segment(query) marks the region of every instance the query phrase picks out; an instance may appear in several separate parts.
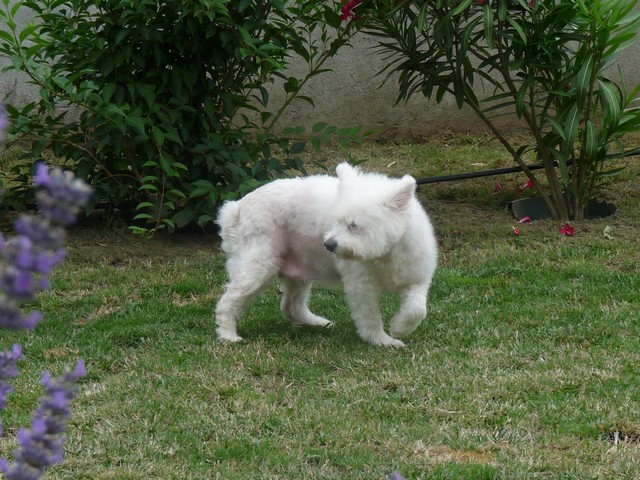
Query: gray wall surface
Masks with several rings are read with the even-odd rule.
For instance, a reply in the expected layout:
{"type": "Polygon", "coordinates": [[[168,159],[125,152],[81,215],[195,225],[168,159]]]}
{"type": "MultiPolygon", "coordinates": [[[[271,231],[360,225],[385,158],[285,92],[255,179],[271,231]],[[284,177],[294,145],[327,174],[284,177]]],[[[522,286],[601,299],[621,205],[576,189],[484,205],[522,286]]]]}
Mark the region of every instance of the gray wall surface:
{"type": "MultiPolygon", "coordinates": [[[[416,93],[408,103],[395,104],[398,94],[397,77],[392,77],[383,84],[384,76],[376,76],[385,65],[379,55],[371,50],[376,44],[375,38],[363,36],[354,42],[353,48],[346,47],[328,64],[333,71],[311,79],[303,93],[312,97],[315,102],[315,109],[305,102],[299,102],[284,114],[280,124],[284,126],[304,126],[308,128],[319,120],[340,127],[362,126],[367,129],[375,129],[380,137],[386,139],[415,139],[447,131],[477,133],[486,131],[484,125],[470,108],[458,109],[453,96],[445,96],[440,104],[416,93]]],[[[610,75],[617,80],[619,64],[628,88],[640,84],[640,40],[624,51],[618,62],[611,67],[610,75]]],[[[500,120],[500,124],[517,127],[516,119],[507,117],[500,120]]],[[[492,90],[487,87],[484,91],[484,96],[492,95],[492,90]]],[[[274,89],[273,94],[277,101],[279,92],[274,89]]],[[[476,93],[482,98],[483,89],[476,93]]],[[[301,71],[294,66],[296,72],[301,71]]]]}
{"type": "MultiPolygon", "coordinates": [[[[417,94],[406,104],[402,103],[394,106],[397,96],[397,86],[394,77],[382,85],[383,77],[377,75],[384,65],[380,57],[371,50],[376,44],[375,39],[362,35],[353,42],[353,47],[345,47],[326,65],[334,71],[313,78],[305,87],[302,93],[314,98],[315,108],[302,101],[295,101],[281,118],[278,128],[304,126],[308,131],[314,123],[321,121],[340,127],[359,127],[376,130],[378,138],[387,139],[417,139],[445,131],[478,133],[484,131],[483,125],[470,109],[459,110],[452,97],[446,97],[438,104],[417,94]]],[[[26,77],[9,73],[0,73],[0,100],[13,91],[6,100],[13,104],[23,104],[38,95],[37,90],[27,84],[26,77]]],[[[640,83],[640,41],[624,51],[619,63],[629,85],[634,86],[640,83]]],[[[276,108],[283,100],[282,89],[275,85],[270,88],[272,100],[271,107],[276,108]]],[[[293,74],[299,76],[305,73],[304,65],[294,63],[291,68],[293,74]]],[[[7,64],[7,58],[0,58],[0,67],[7,64]]],[[[501,121],[515,124],[513,119],[506,118],[501,121]]]]}

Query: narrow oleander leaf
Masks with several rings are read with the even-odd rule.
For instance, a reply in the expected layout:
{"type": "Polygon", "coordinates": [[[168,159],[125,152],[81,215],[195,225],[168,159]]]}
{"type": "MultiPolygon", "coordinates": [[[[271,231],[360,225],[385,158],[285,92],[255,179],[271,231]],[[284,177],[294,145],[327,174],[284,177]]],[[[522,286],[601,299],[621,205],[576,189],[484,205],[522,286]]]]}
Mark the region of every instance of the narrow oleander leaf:
{"type": "Polygon", "coordinates": [[[579,102],[583,102],[589,90],[593,72],[595,60],[595,54],[591,53],[586,57],[581,66],[579,71],[574,80],[573,85],[577,93],[579,102]]]}
{"type": "Polygon", "coordinates": [[[595,127],[591,120],[587,120],[585,123],[584,138],[584,146],[583,144],[584,157],[588,159],[592,159],[596,156],[598,149],[598,144],[595,127]]]}

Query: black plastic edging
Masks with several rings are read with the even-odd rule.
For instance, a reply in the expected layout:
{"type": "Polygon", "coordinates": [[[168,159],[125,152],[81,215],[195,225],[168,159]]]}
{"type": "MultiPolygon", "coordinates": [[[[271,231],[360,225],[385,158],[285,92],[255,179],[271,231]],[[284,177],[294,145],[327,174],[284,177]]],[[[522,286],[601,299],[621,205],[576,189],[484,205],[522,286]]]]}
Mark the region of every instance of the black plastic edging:
{"type": "MultiPolygon", "coordinates": [[[[416,180],[417,185],[421,185],[461,180],[475,178],[500,175],[512,173],[516,173],[522,171],[522,167],[517,166],[513,167],[510,167],[457,174],[421,178],[416,180]]],[[[640,155],[640,147],[624,152],[623,156],[627,157],[640,155]]],[[[536,170],[544,168],[543,165],[537,164],[528,166],[529,170],[536,170]]],[[[606,155],[612,158],[618,155],[606,155]]],[[[570,164],[571,160],[567,163],[570,164]]]]}

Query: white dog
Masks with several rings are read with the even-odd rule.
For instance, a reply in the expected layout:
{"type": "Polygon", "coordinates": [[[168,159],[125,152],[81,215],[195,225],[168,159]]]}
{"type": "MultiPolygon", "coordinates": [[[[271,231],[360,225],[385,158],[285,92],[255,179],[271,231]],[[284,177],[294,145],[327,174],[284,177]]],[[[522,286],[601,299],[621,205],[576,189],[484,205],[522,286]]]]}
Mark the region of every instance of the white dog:
{"type": "Polygon", "coordinates": [[[237,331],[237,322],[246,303],[280,275],[282,295],[281,310],[295,325],[328,326],[331,322],[310,312],[308,302],[312,282],[329,283],[342,282],[355,325],[361,338],[372,344],[388,346],[404,346],[403,342],[394,337],[405,337],[417,328],[426,315],[428,290],[437,265],[437,244],[429,218],[415,196],[416,181],[410,176],[394,179],[379,174],[363,173],[345,162],[336,168],[337,177],[321,175],[275,181],[259,188],[239,201],[227,201],[220,210],[217,222],[221,226],[222,248],[228,255],[227,266],[229,282],[216,307],[217,335],[220,340],[234,342],[242,340],[237,331]],[[402,305],[391,321],[390,336],[385,333],[378,299],[384,290],[399,292],[402,305]]]}

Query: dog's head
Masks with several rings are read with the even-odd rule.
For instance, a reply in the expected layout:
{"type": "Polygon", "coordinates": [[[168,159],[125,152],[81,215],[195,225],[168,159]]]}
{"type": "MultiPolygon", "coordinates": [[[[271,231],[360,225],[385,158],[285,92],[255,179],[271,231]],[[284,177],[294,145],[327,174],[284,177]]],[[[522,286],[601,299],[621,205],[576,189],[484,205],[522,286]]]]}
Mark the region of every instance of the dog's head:
{"type": "Polygon", "coordinates": [[[414,178],[408,175],[398,179],[393,179],[383,175],[364,173],[346,163],[341,163],[336,170],[339,181],[338,197],[332,213],[333,223],[324,238],[324,245],[327,250],[343,258],[352,259],[371,260],[385,256],[405,233],[410,217],[410,206],[415,193],[416,183],[414,178]]]}

